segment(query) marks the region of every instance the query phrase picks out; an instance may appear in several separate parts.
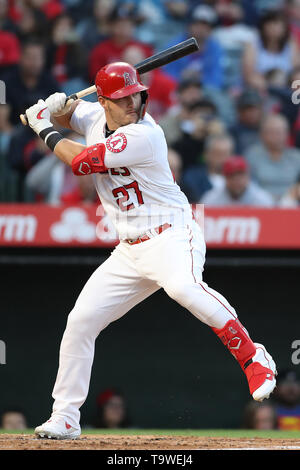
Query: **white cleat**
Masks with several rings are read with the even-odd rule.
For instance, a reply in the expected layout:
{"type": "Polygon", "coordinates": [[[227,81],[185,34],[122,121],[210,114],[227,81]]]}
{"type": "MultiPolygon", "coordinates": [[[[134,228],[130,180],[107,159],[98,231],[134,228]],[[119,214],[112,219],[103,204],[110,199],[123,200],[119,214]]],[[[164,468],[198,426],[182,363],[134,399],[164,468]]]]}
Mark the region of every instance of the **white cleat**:
{"type": "Polygon", "coordinates": [[[76,428],[72,427],[66,420],[65,418],[61,417],[56,417],[52,416],[48,421],[39,426],[35,428],[35,434],[38,438],[55,439],[76,439],[80,437],[81,431],[80,427],[76,428]]]}
{"type": "Polygon", "coordinates": [[[250,392],[254,400],[259,401],[263,401],[264,399],[268,399],[270,395],[273,391],[276,386],[276,381],[275,377],[277,374],[275,362],[271,356],[266,350],[264,346],[258,343],[254,343],[256,347],[256,351],[255,355],[251,358],[251,363],[246,367],[245,372],[248,380],[250,392]]]}

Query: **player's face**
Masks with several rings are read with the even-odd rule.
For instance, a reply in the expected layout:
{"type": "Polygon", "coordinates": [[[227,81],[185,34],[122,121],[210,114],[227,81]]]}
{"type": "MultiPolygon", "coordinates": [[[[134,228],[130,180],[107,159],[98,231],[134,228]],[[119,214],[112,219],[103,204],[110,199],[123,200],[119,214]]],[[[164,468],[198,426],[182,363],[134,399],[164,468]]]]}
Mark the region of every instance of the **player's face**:
{"type": "Polygon", "coordinates": [[[243,194],[247,187],[249,182],[249,177],[248,173],[244,172],[238,172],[226,177],[226,185],[227,189],[233,198],[238,198],[243,194]]]}
{"type": "Polygon", "coordinates": [[[139,92],[122,98],[116,99],[109,99],[100,97],[99,100],[105,111],[107,122],[108,127],[112,130],[122,126],[137,122],[139,118],[139,114],[141,106],[141,96],[139,92]]]}

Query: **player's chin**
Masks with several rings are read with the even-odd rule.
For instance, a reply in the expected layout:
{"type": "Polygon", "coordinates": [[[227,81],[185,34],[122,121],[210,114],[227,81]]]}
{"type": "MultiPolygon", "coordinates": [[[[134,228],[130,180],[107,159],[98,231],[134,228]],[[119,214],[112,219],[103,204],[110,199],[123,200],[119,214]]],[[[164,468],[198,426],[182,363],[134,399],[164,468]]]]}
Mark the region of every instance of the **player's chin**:
{"type": "Polygon", "coordinates": [[[138,118],[138,114],[135,112],[131,112],[129,113],[128,113],[126,117],[128,122],[127,122],[128,124],[135,123],[137,122],[138,118]]]}

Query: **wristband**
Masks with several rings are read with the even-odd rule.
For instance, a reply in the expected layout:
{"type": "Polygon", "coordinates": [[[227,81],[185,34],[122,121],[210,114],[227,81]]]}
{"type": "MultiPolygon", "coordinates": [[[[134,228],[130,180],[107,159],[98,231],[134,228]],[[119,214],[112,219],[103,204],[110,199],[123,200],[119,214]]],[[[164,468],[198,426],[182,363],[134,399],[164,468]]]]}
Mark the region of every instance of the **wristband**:
{"type": "Polygon", "coordinates": [[[64,138],[58,131],[53,130],[53,126],[52,126],[42,130],[39,134],[39,135],[45,143],[50,149],[53,152],[58,142],[64,138]]]}

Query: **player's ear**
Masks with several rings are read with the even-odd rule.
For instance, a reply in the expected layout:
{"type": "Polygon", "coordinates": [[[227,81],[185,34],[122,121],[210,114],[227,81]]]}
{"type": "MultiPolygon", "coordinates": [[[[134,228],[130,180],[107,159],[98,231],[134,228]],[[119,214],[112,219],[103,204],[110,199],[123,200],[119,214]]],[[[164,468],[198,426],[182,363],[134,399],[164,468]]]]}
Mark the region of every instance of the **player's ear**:
{"type": "Polygon", "coordinates": [[[106,100],[103,96],[99,95],[98,96],[98,101],[105,110],[106,107],[106,100]]]}

